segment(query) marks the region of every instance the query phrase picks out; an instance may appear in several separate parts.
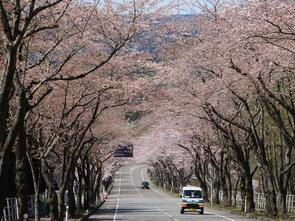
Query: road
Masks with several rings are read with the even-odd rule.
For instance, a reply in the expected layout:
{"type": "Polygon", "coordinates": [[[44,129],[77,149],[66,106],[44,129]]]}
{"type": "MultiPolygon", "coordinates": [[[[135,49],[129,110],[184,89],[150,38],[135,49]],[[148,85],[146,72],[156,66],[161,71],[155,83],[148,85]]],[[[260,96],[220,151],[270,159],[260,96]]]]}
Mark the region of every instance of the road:
{"type": "Polygon", "coordinates": [[[180,199],[172,195],[165,193],[151,183],[150,190],[140,190],[140,184],[142,180],[149,180],[144,166],[124,166],[117,172],[113,189],[108,199],[96,213],[89,217],[89,220],[96,221],[111,221],[123,221],[127,220],[134,221],[187,221],[195,220],[204,221],[246,221],[250,219],[237,215],[222,211],[213,210],[207,207],[203,216],[198,213],[189,212],[182,215],[180,213],[180,199]]]}

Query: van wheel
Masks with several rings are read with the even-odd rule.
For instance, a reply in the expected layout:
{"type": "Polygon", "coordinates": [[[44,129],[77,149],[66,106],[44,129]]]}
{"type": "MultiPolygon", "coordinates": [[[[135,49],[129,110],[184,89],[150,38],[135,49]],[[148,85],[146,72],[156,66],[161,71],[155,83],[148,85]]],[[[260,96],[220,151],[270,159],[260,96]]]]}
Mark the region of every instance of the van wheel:
{"type": "Polygon", "coordinates": [[[200,210],[199,214],[203,215],[204,213],[204,208],[200,210]]]}
{"type": "Polygon", "coordinates": [[[181,208],[180,213],[183,214],[184,214],[184,208],[181,208]]]}

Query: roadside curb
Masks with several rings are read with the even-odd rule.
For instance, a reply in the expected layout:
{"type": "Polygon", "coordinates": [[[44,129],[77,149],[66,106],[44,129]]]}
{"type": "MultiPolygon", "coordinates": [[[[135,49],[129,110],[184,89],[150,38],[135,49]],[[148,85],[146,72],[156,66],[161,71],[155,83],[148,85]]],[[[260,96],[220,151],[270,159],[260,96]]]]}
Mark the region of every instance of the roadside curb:
{"type": "Polygon", "coordinates": [[[260,217],[255,219],[258,219],[256,220],[263,221],[273,221],[273,219],[260,217]]]}
{"type": "MultiPolygon", "coordinates": [[[[87,214],[83,215],[79,220],[80,221],[84,221],[88,220],[89,217],[97,212],[101,206],[105,203],[106,200],[101,201],[94,209],[93,209],[87,214]]],[[[113,184],[111,184],[111,185],[108,191],[107,190],[108,195],[109,195],[113,188],[113,184]]]]}
{"type": "Polygon", "coordinates": [[[82,216],[79,220],[80,221],[84,221],[88,220],[89,217],[99,210],[100,207],[104,204],[105,200],[101,202],[93,209],[87,214],[82,216]]]}
{"type": "Polygon", "coordinates": [[[265,217],[261,217],[254,214],[250,214],[240,213],[239,214],[244,216],[248,218],[255,219],[259,221],[273,221],[276,220],[271,218],[265,217]]]}
{"type": "Polygon", "coordinates": [[[208,208],[209,208],[221,211],[228,212],[232,214],[243,216],[247,218],[254,219],[258,221],[295,221],[295,217],[291,217],[287,219],[280,219],[268,217],[256,215],[257,214],[245,213],[240,211],[236,211],[224,208],[216,207],[213,206],[213,207],[208,206],[208,208]]]}
{"type": "Polygon", "coordinates": [[[233,210],[228,211],[227,209],[218,208],[217,206],[217,208],[213,207],[214,209],[219,210],[230,212],[232,214],[240,215],[248,218],[257,220],[258,221],[272,221],[276,220],[271,218],[258,216],[254,214],[248,213],[244,214],[246,213],[239,211],[231,211],[233,210]]]}

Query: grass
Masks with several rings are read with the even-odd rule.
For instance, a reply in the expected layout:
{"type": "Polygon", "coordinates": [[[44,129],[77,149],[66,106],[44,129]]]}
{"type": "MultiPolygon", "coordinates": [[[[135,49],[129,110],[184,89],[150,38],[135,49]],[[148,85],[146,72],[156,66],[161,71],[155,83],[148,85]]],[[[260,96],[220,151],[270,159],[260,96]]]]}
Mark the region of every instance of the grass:
{"type": "Polygon", "coordinates": [[[248,213],[242,212],[240,208],[236,207],[229,207],[219,204],[221,205],[213,205],[213,207],[211,207],[211,204],[207,203],[206,204],[207,206],[214,209],[222,210],[227,211],[232,213],[246,216],[250,218],[254,218],[258,220],[265,221],[295,221],[295,217],[291,216],[291,215],[293,214],[289,214],[290,216],[290,217],[284,219],[279,217],[277,217],[273,218],[268,215],[266,211],[258,210],[254,211],[256,212],[248,213]]]}

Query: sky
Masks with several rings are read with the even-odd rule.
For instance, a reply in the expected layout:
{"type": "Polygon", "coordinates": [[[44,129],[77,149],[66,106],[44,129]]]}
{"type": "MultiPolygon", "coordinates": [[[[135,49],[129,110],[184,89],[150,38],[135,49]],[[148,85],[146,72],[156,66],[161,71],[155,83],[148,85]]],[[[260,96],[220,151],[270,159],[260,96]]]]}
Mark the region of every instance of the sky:
{"type": "MultiPolygon", "coordinates": [[[[165,6],[173,7],[173,9],[169,10],[169,14],[193,14],[197,13],[196,4],[193,3],[198,1],[200,2],[204,2],[204,0],[194,0],[196,1],[188,0],[159,0],[157,4],[157,7],[167,7],[165,6]]],[[[126,2],[126,0],[104,0],[99,0],[99,5],[105,5],[103,4],[107,1],[111,1],[121,3],[126,2]]],[[[76,0],[79,2],[94,3],[98,2],[98,0],[76,0]]],[[[128,1],[133,1],[131,0],[127,0],[128,1]]],[[[134,0],[136,1],[138,0],[134,0]]]]}

